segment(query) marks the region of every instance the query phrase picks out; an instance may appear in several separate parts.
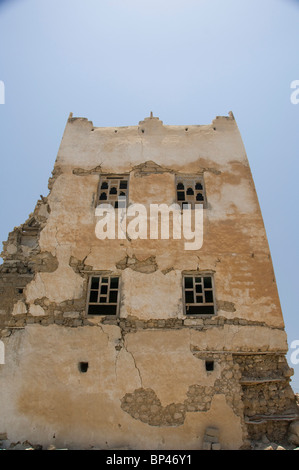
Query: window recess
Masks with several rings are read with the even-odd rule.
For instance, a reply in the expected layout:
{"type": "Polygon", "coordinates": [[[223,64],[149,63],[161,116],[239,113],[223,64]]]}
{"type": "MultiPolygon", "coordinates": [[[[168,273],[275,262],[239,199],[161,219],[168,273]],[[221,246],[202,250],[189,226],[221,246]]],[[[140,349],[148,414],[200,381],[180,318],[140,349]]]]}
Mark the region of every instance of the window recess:
{"type": "Polygon", "coordinates": [[[195,209],[195,204],[202,204],[204,208],[206,205],[206,198],[205,193],[203,176],[192,177],[176,176],[176,202],[180,205],[182,209],[187,208],[195,209]]]}
{"type": "Polygon", "coordinates": [[[113,208],[126,207],[128,202],[129,176],[123,175],[119,175],[115,176],[101,176],[99,186],[97,201],[97,205],[102,204],[111,204],[113,208]]]}
{"type": "Polygon", "coordinates": [[[215,307],[214,290],[213,277],[208,274],[200,274],[202,275],[194,274],[187,274],[183,276],[183,290],[185,313],[187,315],[211,315],[215,314],[215,307]]]}
{"type": "Polygon", "coordinates": [[[88,296],[88,306],[87,313],[93,315],[117,315],[119,306],[119,296],[120,280],[119,276],[105,275],[95,275],[90,277],[89,283],[88,296]]]}

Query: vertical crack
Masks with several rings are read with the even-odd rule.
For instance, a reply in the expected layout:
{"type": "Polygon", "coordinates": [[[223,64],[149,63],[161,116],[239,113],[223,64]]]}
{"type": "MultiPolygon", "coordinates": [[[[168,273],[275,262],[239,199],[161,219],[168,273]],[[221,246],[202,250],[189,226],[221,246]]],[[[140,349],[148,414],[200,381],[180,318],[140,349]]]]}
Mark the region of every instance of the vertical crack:
{"type": "Polygon", "coordinates": [[[136,370],[137,370],[140,382],[140,386],[143,387],[142,379],[140,371],[138,367],[137,366],[136,361],[132,353],[132,352],[129,351],[126,344],[125,340],[124,338],[123,344],[126,351],[131,356],[136,370]]]}

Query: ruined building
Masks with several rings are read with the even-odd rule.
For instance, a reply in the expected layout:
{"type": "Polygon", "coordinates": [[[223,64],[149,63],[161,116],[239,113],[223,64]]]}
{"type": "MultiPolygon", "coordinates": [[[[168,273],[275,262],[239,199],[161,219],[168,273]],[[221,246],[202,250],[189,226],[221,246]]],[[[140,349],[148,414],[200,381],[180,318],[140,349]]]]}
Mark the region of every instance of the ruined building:
{"type": "Polygon", "coordinates": [[[136,449],[242,449],[265,434],[272,440],[283,439],[291,422],[297,418],[294,394],[290,385],[291,370],[286,361],[287,341],[266,234],[245,150],[233,115],[216,117],[210,125],[172,126],[151,115],[136,126],[97,129],[88,119],[69,116],[49,184],[49,195],[41,198],[25,223],[12,231],[4,245],[0,270],[0,332],[6,358],[0,366],[0,439],[7,443],[27,440],[46,447],[52,444],[69,448],[136,449]],[[170,235],[148,236],[150,224],[143,226],[144,218],[132,219],[131,231],[121,230],[113,237],[101,238],[99,221],[113,222],[113,214],[128,211],[134,206],[148,210],[161,204],[178,208],[176,215],[187,214],[192,218],[197,208],[203,231],[197,247],[186,248],[186,237],[174,236],[175,216],[170,213],[169,222],[170,235]],[[102,202],[115,210],[104,220],[97,211],[102,202]]]}

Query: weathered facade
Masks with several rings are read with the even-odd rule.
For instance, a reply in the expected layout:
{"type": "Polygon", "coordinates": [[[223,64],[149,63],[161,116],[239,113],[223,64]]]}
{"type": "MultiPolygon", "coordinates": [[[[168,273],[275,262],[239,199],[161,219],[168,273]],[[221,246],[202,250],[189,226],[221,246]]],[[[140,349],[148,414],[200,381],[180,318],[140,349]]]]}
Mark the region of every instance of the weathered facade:
{"type": "Polygon", "coordinates": [[[87,119],[69,117],[49,184],[49,195],[41,198],[27,221],[10,233],[2,254],[4,261],[0,268],[0,335],[5,348],[5,363],[0,366],[0,436],[7,443],[26,440],[46,447],[52,444],[69,448],[192,449],[218,448],[239,449],[248,447],[250,440],[266,435],[271,439],[284,439],[290,423],[297,417],[295,398],[289,382],[292,372],[286,361],[287,341],[266,234],[246,154],[234,117],[231,112],[228,117],[218,117],[209,125],[169,126],[151,115],[136,126],[113,128],[97,128],[87,119]],[[101,203],[114,204],[121,199],[130,207],[137,203],[148,209],[153,204],[179,204],[183,212],[183,201],[202,207],[203,220],[203,244],[197,249],[186,249],[184,238],[133,237],[129,234],[113,239],[99,239],[96,232],[98,217],[95,209],[101,203]]]}

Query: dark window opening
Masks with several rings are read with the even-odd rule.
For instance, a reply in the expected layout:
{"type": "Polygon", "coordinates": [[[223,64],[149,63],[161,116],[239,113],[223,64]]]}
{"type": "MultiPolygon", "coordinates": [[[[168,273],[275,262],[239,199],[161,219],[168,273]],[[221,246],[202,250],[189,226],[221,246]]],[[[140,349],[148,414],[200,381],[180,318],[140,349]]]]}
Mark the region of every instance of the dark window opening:
{"type": "Polygon", "coordinates": [[[110,284],[110,288],[113,289],[117,289],[119,284],[119,278],[115,277],[111,277],[110,284]]]}
{"type": "Polygon", "coordinates": [[[177,186],[177,190],[184,190],[184,184],[182,183],[178,183],[177,186]]]}
{"type": "Polygon", "coordinates": [[[204,287],[207,288],[212,288],[212,284],[211,277],[204,277],[204,287]]]}
{"type": "Polygon", "coordinates": [[[192,188],[188,188],[187,191],[187,195],[194,195],[194,192],[192,188]]]}
{"type": "Polygon", "coordinates": [[[202,315],[200,314],[207,315],[213,315],[214,313],[214,308],[213,306],[195,305],[187,305],[186,308],[186,314],[189,315],[202,315]]]}
{"type": "Polygon", "coordinates": [[[127,182],[126,180],[122,180],[121,182],[120,180],[120,189],[127,189],[127,182]]]}
{"type": "Polygon", "coordinates": [[[97,302],[98,296],[98,291],[90,291],[89,303],[90,302],[97,302]]]}
{"type": "Polygon", "coordinates": [[[79,371],[82,373],[86,373],[88,369],[89,365],[88,362],[79,362],[78,367],[79,367],[79,371]]]}
{"type": "Polygon", "coordinates": [[[195,189],[198,190],[203,190],[203,187],[201,183],[197,182],[195,186],[195,189]]]}
{"type": "Polygon", "coordinates": [[[90,304],[88,308],[88,314],[93,315],[116,315],[117,311],[117,307],[116,305],[102,304],[90,304]]]}
{"type": "Polygon", "coordinates": [[[107,195],[104,191],[103,194],[102,192],[99,199],[102,200],[107,200],[107,195]]]}
{"type": "Polygon", "coordinates": [[[177,200],[180,201],[184,201],[185,199],[185,193],[182,191],[178,191],[177,194],[177,200]]]}
{"type": "Polygon", "coordinates": [[[192,303],[194,302],[194,298],[193,291],[185,291],[185,299],[186,303],[192,303]]]}
{"type": "Polygon", "coordinates": [[[99,283],[99,278],[97,277],[93,277],[91,281],[91,289],[98,289],[99,283]]]}
{"type": "Polygon", "coordinates": [[[193,278],[191,277],[185,277],[185,288],[193,288],[193,278]]]}
{"type": "Polygon", "coordinates": [[[206,359],[205,364],[206,371],[213,371],[214,369],[214,361],[212,360],[207,360],[206,359]]]}
{"type": "Polygon", "coordinates": [[[213,292],[211,291],[205,291],[205,301],[208,303],[213,303],[213,292]]]}
{"type": "Polygon", "coordinates": [[[196,196],[196,200],[199,201],[204,201],[204,198],[202,194],[200,193],[199,192],[196,196]]]}
{"type": "Polygon", "coordinates": [[[103,182],[101,186],[101,189],[108,189],[108,183],[107,182],[103,182]]]}
{"type": "Polygon", "coordinates": [[[108,286],[106,285],[102,285],[101,288],[100,293],[103,294],[107,294],[108,288],[108,286]]]}
{"type": "Polygon", "coordinates": [[[110,303],[114,303],[117,302],[117,291],[110,291],[109,300],[110,303]]]}
{"type": "Polygon", "coordinates": [[[22,288],[18,288],[17,291],[19,294],[23,294],[23,290],[25,289],[22,288]]]}

